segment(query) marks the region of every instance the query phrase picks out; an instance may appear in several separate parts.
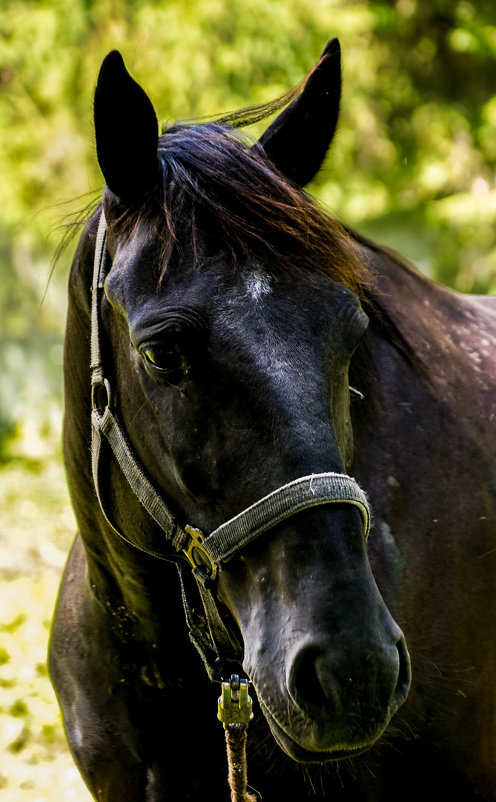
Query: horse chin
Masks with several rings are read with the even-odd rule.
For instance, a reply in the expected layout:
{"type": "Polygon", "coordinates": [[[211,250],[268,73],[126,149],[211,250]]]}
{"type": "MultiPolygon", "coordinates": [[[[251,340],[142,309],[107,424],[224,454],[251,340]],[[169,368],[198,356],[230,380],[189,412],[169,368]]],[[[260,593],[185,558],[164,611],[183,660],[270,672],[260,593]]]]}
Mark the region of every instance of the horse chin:
{"type": "Polygon", "coordinates": [[[259,700],[260,706],[267,721],[272,734],[279,747],[292,759],[296,762],[303,763],[321,763],[333,761],[339,761],[358,756],[366,751],[373,746],[377,739],[375,737],[371,742],[354,745],[340,745],[332,746],[324,750],[310,750],[303,746],[284,730],[261,700],[259,700]]]}

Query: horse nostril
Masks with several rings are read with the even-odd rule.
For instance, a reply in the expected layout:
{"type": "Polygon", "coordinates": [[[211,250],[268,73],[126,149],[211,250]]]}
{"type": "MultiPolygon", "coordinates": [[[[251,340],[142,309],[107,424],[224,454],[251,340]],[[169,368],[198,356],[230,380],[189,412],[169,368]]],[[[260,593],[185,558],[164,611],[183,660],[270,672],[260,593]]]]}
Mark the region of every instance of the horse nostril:
{"type": "Polygon", "coordinates": [[[289,694],[298,708],[312,717],[320,717],[324,710],[333,710],[335,714],[340,714],[351,705],[359,704],[368,708],[376,715],[382,710],[383,714],[392,715],[405,700],[409,690],[411,678],[410,661],[404,638],[401,634],[397,642],[370,652],[351,661],[349,653],[345,659],[317,645],[309,645],[302,648],[295,658],[289,674],[288,685],[289,694]]]}
{"type": "Polygon", "coordinates": [[[395,691],[392,700],[392,712],[398,709],[405,700],[408,694],[411,682],[411,669],[410,658],[405,639],[402,634],[396,645],[399,657],[399,665],[397,681],[395,691]]]}
{"type": "Polygon", "coordinates": [[[310,646],[303,649],[297,656],[291,669],[288,686],[289,692],[295,703],[299,708],[311,712],[315,707],[319,709],[328,702],[328,695],[323,686],[319,675],[318,666],[319,660],[324,654],[323,650],[315,646],[310,646]]]}

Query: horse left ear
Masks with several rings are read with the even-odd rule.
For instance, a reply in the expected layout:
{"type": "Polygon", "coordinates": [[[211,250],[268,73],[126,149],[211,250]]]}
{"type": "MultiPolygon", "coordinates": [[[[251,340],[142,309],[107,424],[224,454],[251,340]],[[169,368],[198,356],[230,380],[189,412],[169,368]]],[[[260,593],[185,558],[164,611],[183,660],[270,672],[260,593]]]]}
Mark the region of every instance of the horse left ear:
{"type": "Polygon", "coordinates": [[[304,186],[312,180],[321,166],[336,130],[339,112],[341,89],[341,53],[338,39],[334,38],[329,41],[322,54],[321,58],[308,79],[302,92],[287,108],[282,111],[261,137],[259,141],[269,158],[281,173],[300,186],[304,186]]]}
{"type": "Polygon", "coordinates": [[[106,57],[101,66],[94,97],[94,120],[98,161],[108,187],[123,203],[129,204],[140,200],[144,194],[156,184],[158,176],[158,123],[152,103],[144,91],[127,72],[122,56],[118,51],[112,51],[106,57]]]}

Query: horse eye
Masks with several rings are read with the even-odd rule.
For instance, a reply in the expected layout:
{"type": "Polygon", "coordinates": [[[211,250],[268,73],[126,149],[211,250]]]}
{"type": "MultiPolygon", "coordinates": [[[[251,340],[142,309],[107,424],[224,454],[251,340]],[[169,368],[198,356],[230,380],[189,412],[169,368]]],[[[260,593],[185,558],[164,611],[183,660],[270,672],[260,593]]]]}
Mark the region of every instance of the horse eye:
{"type": "Polygon", "coordinates": [[[161,358],[160,352],[151,348],[147,348],[143,350],[144,357],[148,360],[149,364],[150,363],[154,366],[160,368],[160,364],[161,358]]]}
{"type": "Polygon", "coordinates": [[[178,348],[178,344],[165,346],[163,345],[149,345],[145,346],[141,349],[141,353],[149,370],[154,374],[160,376],[170,384],[179,383],[189,372],[191,360],[187,358],[182,349],[178,348]]]}
{"type": "Polygon", "coordinates": [[[160,370],[166,370],[170,367],[171,359],[178,356],[174,351],[168,351],[162,348],[146,347],[142,352],[148,362],[156,368],[160,370]]]}

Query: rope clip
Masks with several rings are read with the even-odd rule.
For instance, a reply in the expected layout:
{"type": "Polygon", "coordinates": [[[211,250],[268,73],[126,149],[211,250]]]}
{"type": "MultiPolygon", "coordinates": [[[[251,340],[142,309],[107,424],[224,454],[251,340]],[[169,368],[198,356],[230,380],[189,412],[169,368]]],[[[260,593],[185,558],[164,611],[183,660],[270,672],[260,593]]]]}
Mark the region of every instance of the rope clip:
{"type": "Polygon", "coordinates": [[[242,723],[246,728],[253,717],[252,706],[252,699],[248,692],[250,683],[248,679],[244,678],[240,679],[239,675],[233,674],[229,680],[223,680],[221,684],[221,695],[218,700],[218,712],[217,717],[223,724],[225,730],[230,723],[242,723]]]}

